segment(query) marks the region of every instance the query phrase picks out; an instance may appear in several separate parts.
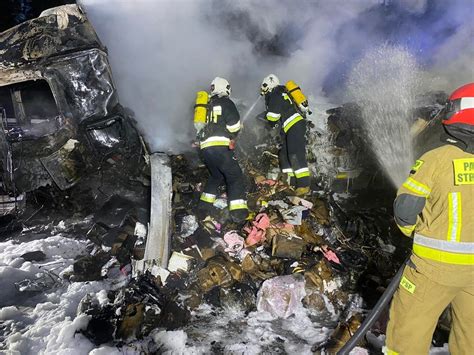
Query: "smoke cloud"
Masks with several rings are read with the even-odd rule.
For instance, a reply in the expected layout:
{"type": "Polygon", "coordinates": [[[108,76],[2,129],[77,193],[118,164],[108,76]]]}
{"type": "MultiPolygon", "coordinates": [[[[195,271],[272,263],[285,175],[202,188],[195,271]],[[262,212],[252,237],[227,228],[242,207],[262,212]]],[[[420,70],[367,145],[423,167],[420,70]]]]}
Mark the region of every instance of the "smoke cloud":
{"type": "Polygon", "coordinates": [[[474,12],[474,3],[470,0],[454,0],[447,2],[431,0],[352,0],[313,1],[233,0],[80,0],[103,43],[108,47],[110,60],[122,103],[134,111],[140,127],[153,150],[177,152],[187,150],[193,137],[192,122],[192,109],[196,91],[207,90],[212,79],[216,76],[226,77],[231,82],[233,98],[248,105],[254,102],[257,97],[261,80],[270,73],[276,73],[284,81],[291,79],[297,82],[313,100],[313,107],[323,101],[336,102],[346,99],[346,82],[352,69],[367,52],[384,43],[405,46],[425,70],[429,89],[451,90],[464,83],[474,79],[472,60],[474,52],[473,36],[474,26],[468,14],[474,12]]]}

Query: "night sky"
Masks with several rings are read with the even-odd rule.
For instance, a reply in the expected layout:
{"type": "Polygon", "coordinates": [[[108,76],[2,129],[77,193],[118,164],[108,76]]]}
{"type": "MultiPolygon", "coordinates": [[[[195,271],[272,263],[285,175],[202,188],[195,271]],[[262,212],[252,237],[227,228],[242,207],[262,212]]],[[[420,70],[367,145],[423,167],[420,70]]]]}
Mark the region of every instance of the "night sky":
{"type": "Polygon", "coordinates": [[[0,0],[0,32],[27,20],[38,17],[40,13],[46,9],[62,5],[75,3],[77,1],[71,0],[0,0]]]}

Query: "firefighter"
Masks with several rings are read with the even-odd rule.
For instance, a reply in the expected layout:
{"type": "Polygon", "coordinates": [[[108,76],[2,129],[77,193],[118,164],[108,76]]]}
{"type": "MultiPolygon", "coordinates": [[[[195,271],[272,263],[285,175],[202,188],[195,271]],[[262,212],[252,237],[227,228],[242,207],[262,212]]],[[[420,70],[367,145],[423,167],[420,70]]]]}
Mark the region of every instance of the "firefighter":
{"type": "Polygon", "coordinates": [[[413,236],[413,251],[409,264],[405,267],[401,281],[392,301],[386,341],[385,354],[428,354],[433,334],[440,316],[447,306],[451,305],[452,324],[449,339],[449,350],[451,354],[468,354],[474,349],[474,338],[472,334],[474,327],[474,82],[457,89],[449,98],[442,123],[444,128],[443,145],[424,154],[413,167],[410,175],[400,188],[394,203],[394,213],[396,222],[402,232],[408,236],[413,236]]]}
{"type": "Polygon", "coordinates": [[[210,176],[200,198],[199,208],[209,213],[216,199],[219,186],[226,184],[227,188],[228,201],[231,219],[235,222],[240,222],[246,219],[248,215],[247,203],[242,171],[234,155],[234,139],[241,128],[240,115],[233,101],[229,98],[231,91],[230,83],[225,79],[217,77],[211,82],[210,95],[206,123],[200,134],[200,146],[202,157],[210,173],[210,176]]]}
{"type": "Polygon", "coordinates": [[[306,159],[306,144],[305,140],[306,126],[306,121],[295,106],[292,99],[285,86],[281,85],[278,78],[273,73],[263,79],[261,86],[261,93],[265,98],[266,109],[267,111],[266,116],[267,120],[275,124],[279,124],[281,128],[282,145],[279,151],[279,158],[280,168],[283,173],[290,177],[290,181],[296,185],[296,195],[304,195],[309,192],[310,178],[310,173],[306,159]]]}

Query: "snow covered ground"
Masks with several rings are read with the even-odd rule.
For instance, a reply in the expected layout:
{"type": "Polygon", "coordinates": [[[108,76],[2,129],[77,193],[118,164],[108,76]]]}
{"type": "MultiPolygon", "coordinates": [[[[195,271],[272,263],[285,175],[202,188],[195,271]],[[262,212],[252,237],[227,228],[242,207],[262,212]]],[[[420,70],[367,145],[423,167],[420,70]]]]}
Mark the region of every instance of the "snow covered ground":
{"type": "Polygon", "coordinates": [[[301,306],[296,315],[284,320],[274,318],[267,312],[253,312],[247,315],[236,309],[216,309],[205,304],[194,312],[192,322],[182,330],[168,331],[158,329],[152,332],[149,337],[139,341],[133,341],[119,348],[110,344],[97,347],[78,331],[87,327],[89,317],[84,315],[76,316],[78,306],[82,298],[88,293],[95,293],[100,300],[105,291],[121,287],[126,281],[125,276],[93,282],[70,282],[63,279],[64,274],[72,271],[72,265],[76,256],[86,253],[88,242],[85,238],[77,238],[67,232],[63,221],[55,226],[50,225],[26,230],[17,239],[0,242],[0,276],[2,283],[0,290],[0,299],[1,349],[7,354],[94,354],[137,354],[154,351],[167,354],[202,354],[220,352],[235,354],[256,354],[265,352],[310,354],[312,345],[326,338],[331,330],[312,322],[309,312],[301,306]],[[26,253],[41,250],[47,257],[41,261],[26,261],[20,256],[26,253]],[[21,286],[28,291],[20,292],[21,286]]]}
{"type": "Polygon", "coordinates": [[[95,347],[83,336],[75,333],[86,326],[88,321],[86,317],[76,317],[76,311],[79,303],[83,296],[90,292],[99,292],[112,286],[110,282],[70,283],[61,279],[63,273],[71,271],[74,257],[84,252],[87,244],[86,240],[77,240],[63,233],[55,233],[45,238],[29,240],[27,231],[21,238],[21,242],[11,240],[0,243],[0,276],[2,283],[0,290],[0,300],[2,307],[0,311],[0,319],[2,331],[2,348],[6,350],[8,354],[86,354],[95,347]],[[46,255],[46,259],[40,262],[34,261],[25,261],[20,256],[27,252],[42,250],[46,255]],[[35,284],[38,291],[20,292],[15,284],[23,280],[31,280],[30,289],[35,284]]]}
{"type": "MultiPolygon", "coordinates": [[[[247,315],[239,309],[225,308],[215,308],[205,304],[193,312],[191,322],[183,329],[171,331],[156,328],[146,339],[130,341],[127,345],[104,344],[97,346],[79,332],[87,327],[89,319],[86,315],[76,316],[81,299],[88,293],[96,294],[97,300],[107,300],[105,291],[122,287],[128,281],[125,276],[91,282],[69,282],[62,277],[71,272],[75,256],[86,254],[89,241],[67,227],[75,223],[61,222],[55,225],[40,226],[26,230],[17,238],[0,242],[0,277],[2,284],[0,291],[0,353],[9,355],[58,354],[79,355],[83,354],[98,355],[122,354],[131,355],[147,353],[174,354],[207,354],[211,353],[238,354],[286,353],[311,354],[311,346],[326,339],[332,330],[326,326],[336,319],[334,314],[325,317],[334,319],[321,319],[321,315],[312,314],[301,306],[294,315],[286,319],[276,319],[266,312],[252,312],[247,315]],[[40,249],[47,257],[41,261],[25,261],[20,255],[40,249]],[[315,322],[319,317],[322,323],[315,322]]],[[[441,355],[448,354],[447,347],[432,349],[431,354],[441,355]]],[[[368,354],[367,350],[356,347],[351,354],[368,354]]]]}

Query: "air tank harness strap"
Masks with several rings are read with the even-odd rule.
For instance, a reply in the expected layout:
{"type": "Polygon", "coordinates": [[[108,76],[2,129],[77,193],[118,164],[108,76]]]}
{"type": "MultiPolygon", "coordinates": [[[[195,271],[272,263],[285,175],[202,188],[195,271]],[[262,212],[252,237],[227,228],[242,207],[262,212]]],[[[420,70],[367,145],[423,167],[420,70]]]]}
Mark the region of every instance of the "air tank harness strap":
{"type": "Polygon", "coordinates": [[[288,93],[291,93],[297,90],[298,90],[302,89],[298,86],[296,86],[296,87],[290,90],[288,90],[288,93]]]}

